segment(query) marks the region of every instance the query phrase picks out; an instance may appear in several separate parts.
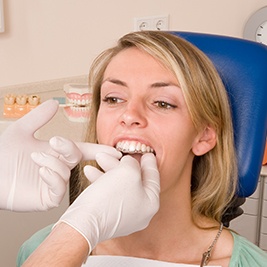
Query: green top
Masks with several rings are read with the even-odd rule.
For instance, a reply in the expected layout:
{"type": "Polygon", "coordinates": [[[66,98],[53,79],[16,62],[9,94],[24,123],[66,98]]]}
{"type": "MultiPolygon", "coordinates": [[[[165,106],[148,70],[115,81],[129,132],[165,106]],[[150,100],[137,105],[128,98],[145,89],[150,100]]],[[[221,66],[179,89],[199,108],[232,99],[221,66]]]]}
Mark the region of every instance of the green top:
{"type": "Polygon", "coordinates": [[[232,232],[231,232],[234,238],[234,246],[230,262],[229,267],[266,267],[267,265],[267,253],[262,250],[251,242],[246,239],[243,237],[232,232]]]}
{"type": "MultiPolygon", "coordinates": [[[[243,237],[238,235],[233,232],[231,232],[234,238],[234,246],[233,251],[230,262],[229,267],[267,267],[267,253],[263,251],[258,247],[243,237]]],[[[19,251],[17,262],[17,267],[21,266],[28,257],[37,247],[50,233],[53,225],[50,225],[45,228],[37,232],[28,240],[22,245],[19,251]]],[[[86,262],[89,263],[90,261],[90,256],[86,262]]]]}

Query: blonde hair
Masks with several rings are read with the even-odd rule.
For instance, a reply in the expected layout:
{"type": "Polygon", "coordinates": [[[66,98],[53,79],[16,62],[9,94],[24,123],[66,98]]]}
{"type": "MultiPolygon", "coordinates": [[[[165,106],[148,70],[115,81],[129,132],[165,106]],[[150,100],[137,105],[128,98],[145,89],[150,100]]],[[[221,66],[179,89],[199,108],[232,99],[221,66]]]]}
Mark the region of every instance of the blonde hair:
{"type": "MultiPolygon", "coordinates": [[[[92,65],[89,75],[89,85],[93,92],[93,98],[90,123],[87,136],[85,141],[92,142],[97,142],[96,129],[96,120],[100,102],[100,89],[104,73],[107,66],[114,56],[121,51],[130,47],[135,47],[146,52],[158,60],[172,72],[176,76],[182,90],[192,120],[197,130],[207,126],[215,129],[217,136],[217,143],[214,149],[202,156],[195,157],[193,164],[192,175],[192,217],[203,216],[220,221],[223,213],[233,197],[236,190],[237,173],[234,147],[232,119],[226,91],[219,75],[210,60],[197,48],[187,41],[172,34],[158,31],[142,31],[127,34],[120,39],[116,46],[101,53],[95,60],[92,65]]],[[[81,178],[81,191],[87,186],[86,179],[81,178]]]]}

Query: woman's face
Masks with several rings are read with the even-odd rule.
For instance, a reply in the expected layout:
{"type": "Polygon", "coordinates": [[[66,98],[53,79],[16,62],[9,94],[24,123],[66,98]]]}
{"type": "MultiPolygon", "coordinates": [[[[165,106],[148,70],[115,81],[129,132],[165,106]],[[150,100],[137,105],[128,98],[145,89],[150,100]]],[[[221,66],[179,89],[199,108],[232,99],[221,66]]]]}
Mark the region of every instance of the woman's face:
{"type": "Polygon", "coordinates": [[[142,153],[146,151],[155,153],[161,177],[161,192],[176,185],[183,177],[190,181],[193,156],[192,148],[198,141],[198,135],[196,130],[192,123],[183,95],[176,77],[167,69],[150,55],[136,48],[128,48],[114,57],[106,69],[101,88],[101,102],[97,119],[97,134],[98,142],[116,147],[126,153],[132,154],[135,158],[140,159],[142,153]]]}

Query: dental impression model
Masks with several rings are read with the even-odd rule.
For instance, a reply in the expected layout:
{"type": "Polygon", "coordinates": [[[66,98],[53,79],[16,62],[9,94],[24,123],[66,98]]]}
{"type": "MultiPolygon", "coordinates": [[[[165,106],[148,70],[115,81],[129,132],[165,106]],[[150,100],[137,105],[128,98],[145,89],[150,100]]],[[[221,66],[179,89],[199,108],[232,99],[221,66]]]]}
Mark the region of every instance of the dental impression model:
{"type": "Polygon", "coordinates": [[[66,116],[70,121],[79,122],[84,122],[88,120],[89,119],[92,93],[91,95],[88,85],[82,84],[67,84],[65,85],[64,86],[64,91],[66,95],[68,102],[64,108],[64,113],[66,116]]]}
{"type": "Polygon", "coordinates": [[[4,117],[9,118],[19,118],[21,117],[27,113],[40,104],[40,97],[37,95],[21,95],[7,94],[4,98],[4,109],[3,113],[4,117]]]}

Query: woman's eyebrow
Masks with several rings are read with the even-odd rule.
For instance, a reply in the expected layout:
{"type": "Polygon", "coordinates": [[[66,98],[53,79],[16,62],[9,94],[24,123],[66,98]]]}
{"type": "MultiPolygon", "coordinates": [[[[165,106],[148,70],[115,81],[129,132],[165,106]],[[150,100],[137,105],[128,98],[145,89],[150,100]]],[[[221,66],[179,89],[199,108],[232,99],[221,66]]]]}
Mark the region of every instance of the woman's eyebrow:
{"type": "Polygon", "coordinates": [[[179,87],[179,85],[175,83],[169,82],[158,82],[154,83],[149,87],[154,88],[167,87],[172,86],[179,87]]]}
{"type": "MultiPolygon", "coordinates": [[[[151,88],[158,88],[174,86],[179,88],[180,87],[179,84],[178,84],[171,82],[163,82],[159,81],[161,82],[156,82],[151,84],[150,87],[151,88]]],[[[127,87],[127,83],[121,80],[114,78],[106,78],[102,83],[103,85],[106,82],[114,83],[113,84],[122,86],[127,87]]]]}
{"type": "Polygon", "coordinates": [[[109,78],[105,79],[102,83],[102,84],[106,82],[109,82],[114,84],[123,86],[127,87],[127,84],[124,82],[120,80],[112,78],[109,78]]]}

